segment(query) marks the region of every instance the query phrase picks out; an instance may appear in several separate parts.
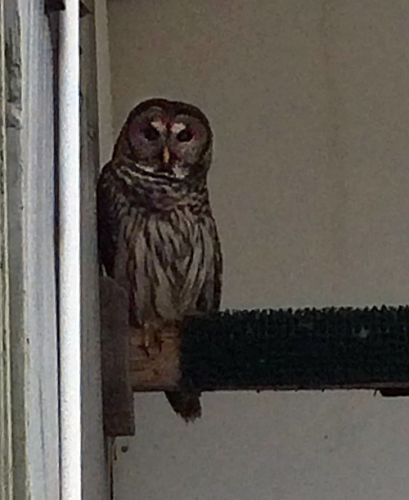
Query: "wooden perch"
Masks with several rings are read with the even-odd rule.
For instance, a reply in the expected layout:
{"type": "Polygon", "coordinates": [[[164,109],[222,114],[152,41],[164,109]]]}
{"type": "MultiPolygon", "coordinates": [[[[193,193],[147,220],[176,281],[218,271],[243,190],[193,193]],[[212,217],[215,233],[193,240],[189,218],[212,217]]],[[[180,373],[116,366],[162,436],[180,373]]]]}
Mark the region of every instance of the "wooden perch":
{"type": "Polygon", "coordinates": [[[168,328],[161,332],[162,345],[160,350],[145,352],[142,333],[127,326],[128,309],[126,293],[109,279],[103,279],[101,286],[104,405],[104,420],[106,433],[111,436],[133,434],[132,392],[171,391],[187,387],[200,391],[233,390],[313,390],[336,389],[395,389],[387,395],[396,395],[396,388],[409,389],[409,307],[387,307],[367,309],[340,308],[291,310],[280,310],[223,312],[187,318],[179,330],[168,328]]]}
{"type": "Polygon", "coordinates": [[[189,386],[202,391],[229,390],[293,390],[308,389],[312,390],[337,389],[378,389],[392,387],[409,388],[409,307],[389,308],[371,309],[333,308],[320,310],[223,312],[204,317],[191,318],[185,321],[181,333],[164,331],[164,348],[156,356],[149,358],[140,351],[138,332],[131,332],[130,363],[130,381],[133,391],[173,390],[178,387],[189,386]]]}
{"type": "Polygon", "coordinates": [[[174,390],[178,388],[181,378],[179,357],[180,353],[180,332],[175,329],[167,329],[161,332],[160,336],[161,340],[161,344],[160,349],[149,350],[149,354],[143,347],[143,336],[141,330],[130,329],[130,353],[129,376],[130,384],[134,392],[143,391],[155,391],[174,390]]]}

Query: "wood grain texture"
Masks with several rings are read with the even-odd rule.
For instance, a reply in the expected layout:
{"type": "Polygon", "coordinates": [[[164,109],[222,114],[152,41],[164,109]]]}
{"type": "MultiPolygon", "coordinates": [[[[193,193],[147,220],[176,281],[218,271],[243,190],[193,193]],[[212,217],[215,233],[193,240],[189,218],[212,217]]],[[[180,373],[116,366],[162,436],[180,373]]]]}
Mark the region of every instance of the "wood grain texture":
{"type": "Polygon", "coordinates": [[[133,407],[133,397],[129,377],[129,332],[127,320],[128,315],[127,296],[125,291],[112,279],[108,277],[101,277],[100,284],[101,328],[102,368],[103,401],[104,417],[104,430],[106,436],[133,435],[135,431],[133,407]]]}
{"type": "Polygon", "coordinates": [[[145,359],[140,351],[140,334],[131,330],[130,379],[134,391],[151,391],[189,387],[199,391],[240,390],[304,390],[409,388],[409,307],[384,307],[379,308],[329,308],[320,310],[302,309],[294,311],[271,310],[223,312],[189,318],[184,322],[180,335],[175,332],[163,332],[164,348],[155,356],[145,359]]]}
{"type": "Polygon", "coordinates": [[[0,0],[0,450],[3,450],[0,454],[0,500],[12,500],[13,469],[12,464],[12,419],[11,396],[11,361],[9,315],[9,294],[8,271],[7,210],[7,185],[6,181],[7,175],[6,152],[6,109],[5,80],[6,70],[4,56],[5,51],[4,34],[4,1],[0,0]]]}
{"type": "MultiPolygon", "coordinates": [[[[95,186],[99,167],[98,146],[98,116],[96,88],[97,77],[95,60],[96,58],[95,21],[92,13],[80,21],[81,111],[81,302],[82,308],[81,317],[82,339],[82,410],[83,478],[83,496],[88,500],[105,500],[109,498],[107,484],[109,475],[106,466],[103,424],[103,414],[101,370],[100,321],[99,296],[99,271],[97,253],[96,228],[95,186]]],[[[88,1],[89,7],[93,7],[93,1],[88,1]]]]}
{"type": "Polygon", "coordinates": [[[49,22],[44,13],[44,2],[40,0],[4,2],[5,13],[6,115],[6,146],[7,164],[14,167],[7,169],[7,217],[8,231],[9,312],[11,367],[11,392],[13,455],[13,498],[24,500],[28,498],[41,498],[45,500],[59,499],[59,450],[57,332],[57,308],[54,233],[54,200],[53,67],[49,22]]]}
{"type": "Polygon", "coordinates": [[[180,346],[180,332],[174,328],[166,328],[160,334],[161,344],[160,349],[152,350],[147,353],[143,346],[143,332],[135,329],[130,329],[130,354],[129,373],[130,383],[134,392],[153,391],[169,391],[176,390],[179,386],[179,382],[181,377],[179,364],[180,346]]]}

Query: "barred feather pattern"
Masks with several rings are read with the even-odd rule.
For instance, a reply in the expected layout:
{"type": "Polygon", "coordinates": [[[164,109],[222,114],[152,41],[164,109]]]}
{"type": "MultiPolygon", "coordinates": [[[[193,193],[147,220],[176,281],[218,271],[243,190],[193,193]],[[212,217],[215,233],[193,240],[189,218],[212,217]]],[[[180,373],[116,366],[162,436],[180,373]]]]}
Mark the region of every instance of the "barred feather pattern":
{"type": "MultiPolygon", "coordinates": [[[[140,326],[145,322],[157,319],[174,321],[182,319],[184,315],[199,312],[206,312],[219,308],[221,289],[222,259],[216,226],[210,207],[205,175],[196,177],[187,181],[149,174],[130,159],[127,154],[119,154],[103,168],[98,185],[98,227],[100,255],[107,273],[129,291],[130,323],[135,326],[140,326]]],[[[167,398],[176,411],[187,421],[196,419],[202,413],[197,393],[178,393],[167,393],[167,398]]]]}

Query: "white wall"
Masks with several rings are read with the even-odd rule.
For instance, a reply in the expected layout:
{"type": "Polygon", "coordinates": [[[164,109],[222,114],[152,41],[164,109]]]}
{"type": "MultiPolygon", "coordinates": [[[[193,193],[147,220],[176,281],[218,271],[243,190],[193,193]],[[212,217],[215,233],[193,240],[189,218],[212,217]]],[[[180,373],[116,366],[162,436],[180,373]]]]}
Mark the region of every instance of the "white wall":
{"type": "MultiPolygon", "coordinates": [[[[208,114],[216,135],[216,154],[210,181],[213,206],[219,224],[225,257],[224,307],[309,306],[407,303],[409,294],[409,199],[408,138],[409,32],[407,25],[409,6],[407,0],[343,0],[249,0],[193,2],[189,0],[115,0],[109,6],[114,131],[115,135],[133,104],[149,96],[158,95],[194,102],[208,114]]],[[[119,450],[115,473],[116,499],[263,500],[404,500],[409,492],[409,400],[385,400],[368,392],[341,393],[205,394],[203,421],[187,427],[173,415],[161,394],[136,396],[137,437],[122,442],[130,447],[126,453],[119,450]]]]}

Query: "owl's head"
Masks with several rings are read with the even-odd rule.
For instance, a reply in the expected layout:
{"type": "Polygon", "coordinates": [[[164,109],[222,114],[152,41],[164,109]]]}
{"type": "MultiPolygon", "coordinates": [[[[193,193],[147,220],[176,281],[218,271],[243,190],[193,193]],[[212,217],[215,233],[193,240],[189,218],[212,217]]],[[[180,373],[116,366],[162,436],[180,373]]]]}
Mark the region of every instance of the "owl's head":
{"type": "Polygon", "coordinates": [[[190,104],[162,99],[150,99],[141,103],[132,110],[123,128],[119,139],[114,151],[114,156],[125,147],[127,156],[141,169],[151,176],[157,175],[180,180],[201,175],[205,175],[210,164],[212,141],[212,135],[209,123],[205,115],[196,107],[190,104]]]}

